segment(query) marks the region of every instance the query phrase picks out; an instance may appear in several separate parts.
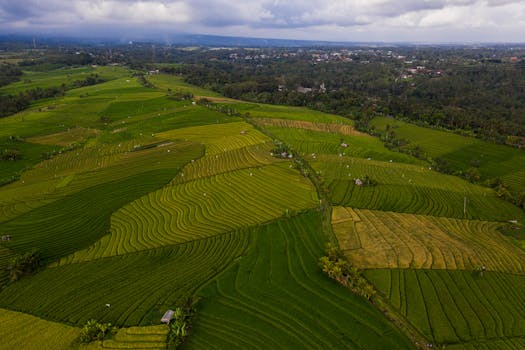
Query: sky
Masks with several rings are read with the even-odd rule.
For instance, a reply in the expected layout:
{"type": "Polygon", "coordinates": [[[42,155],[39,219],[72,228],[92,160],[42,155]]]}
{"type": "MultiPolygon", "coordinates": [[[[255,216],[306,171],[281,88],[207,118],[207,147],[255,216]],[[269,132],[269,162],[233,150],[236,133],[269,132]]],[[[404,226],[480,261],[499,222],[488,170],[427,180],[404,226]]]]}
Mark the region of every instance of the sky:
{"type": "Polygon", "coordinates": [[[20,34],[93,37],[108,37],[126,39],[141,39],[148,38],[168,41],[175,33],[202,34],[267,38],[364,42],[438,42],[442,43],[463,42],[525,42],[525,0],[308,0],[90,0],[0,0],[0,34],[20,34]]]}

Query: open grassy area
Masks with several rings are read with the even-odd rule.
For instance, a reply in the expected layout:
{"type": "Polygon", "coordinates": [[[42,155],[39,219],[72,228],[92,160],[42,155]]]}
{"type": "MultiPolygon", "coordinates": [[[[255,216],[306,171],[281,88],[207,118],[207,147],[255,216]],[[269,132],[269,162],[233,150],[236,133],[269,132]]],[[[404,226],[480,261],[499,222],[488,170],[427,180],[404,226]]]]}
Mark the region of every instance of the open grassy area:
{"type": "Polygon", "coordinates": [[[202,298],[198,305],[198,312],[194,324],[194,331],[184,349],[244,349],[273,348],[306,349],[328,348],[333,349],[410,349],[414,346],[386,321],[381,314],[363,299],[352,294],[325,276],[318,267],[317,260],[323,253],[323,241],[321,235],[321,213],[311,211],[295,217],[285,219],[254,229],[250,234],[253,241],[246,255],[227,270],[205,286],[198,294],[202,298]]]}
{"type": "Polygon", "coordinates": [[[495,144],[470,137],[466,137],[448,132],[426,128],[384,117],[374,119],[371,124],[379,131],[384,131],[388,123],[399,139],[407,139],[412,143],[420,146],[427,155],[433,158],[440,157],[448,161],[453,170],[466,170],[476,164],[481,174],[485,179],[494,178],[501,178],[512,190],[525,191],[525,172],[522,167],[525,162],[525,151],[508,146],[495,144]]]}
{"type": "Polygon", "coordinates": [[[452,343],[491,340],[498,338],[525,336],[525,319],[524,315],[525,297],[522,291],[525,286],[525,276],[491,272],[485,272],[481,275],[465,271],[427,270],[367,270],[365,274],[390,301],[394,307],[425,335],[435,343],[452,343]]]}
{"type": "Polygon", "coordinates": [[[35,349],[70,349],[78,347],[78,338],[80,334],[80,329],[54,322],[47,321],[30,315],[4,309],[0,309],[0,346],[0,350],[26,349],[30,350],[35,349]]]}
{"type": "Polygon", "coordinates": [[[525,252],[513,244],[496,229],[502,224],[481,221],[440,218],[428,216],[336,207],[332,213],[333,228],[341,248],[353,264],[360,268],[389,268],[458,269],[472,271],[484,265],[488,271],[495,271],[525,274],[525,252]]]}

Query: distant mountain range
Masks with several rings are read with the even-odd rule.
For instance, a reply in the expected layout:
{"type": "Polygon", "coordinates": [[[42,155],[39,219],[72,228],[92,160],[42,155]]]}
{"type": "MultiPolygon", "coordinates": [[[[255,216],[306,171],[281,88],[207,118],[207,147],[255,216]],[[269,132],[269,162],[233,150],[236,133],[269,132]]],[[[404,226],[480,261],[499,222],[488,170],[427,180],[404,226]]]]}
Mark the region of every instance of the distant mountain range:
{"type": "MultiPolygon", "coordinates": [[[[8,34],[6,35],[0,35],[0,49],[10,46],[24,44],[31,46],[36,45],[84,45],[93,46],[120,45],[134,43],[157,43],[161,45],[188,46],[223,47],[308,47],[317,46],[321,47],[334,46],[384,47],[405,46],[418,46],[422,45],[437,46],[474,46],[478,47],[489,46],[508,46],[503,43],[467,43],[463,44],[453,43],[430,44],[422,43],[398,42],[369,42],[335,41],[301,40],[224,36],[199,34],[183,34],[161,35],[157,38],[153,37],[109,37],[105,38],[99,37],[92,38],[68,36],[61,37],[49,35],[8,34]]],[[[518,44],[510,44],[509,45],[515,46],[518,44]]]]}

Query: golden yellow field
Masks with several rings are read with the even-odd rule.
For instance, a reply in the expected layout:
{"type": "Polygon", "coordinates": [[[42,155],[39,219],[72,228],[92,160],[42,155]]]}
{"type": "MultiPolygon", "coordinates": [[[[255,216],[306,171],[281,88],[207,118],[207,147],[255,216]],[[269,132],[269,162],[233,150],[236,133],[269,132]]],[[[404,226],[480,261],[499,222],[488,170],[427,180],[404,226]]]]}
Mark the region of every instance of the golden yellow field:
{"type": "Polygon", "coordinates": [[[333,228],[342,249],[354,265],[360,268],[403,268],[471,270],[485,266],[487,270],[514,273],[525,273],[525,252],[511,243],[508,238],[496,231],[501,224],[493,222],[435,217],[419,215],[335,207],[332,214],[333,228]]]}
{"type": "Polygon", "coordinates": [[[314,122],[306,121],[285,119],[273,118],[253,118],[253,121],[263,126],[273,126],[285,128],[292,128],[323,132],[336,133],[344,135],[355,136],[355,135],[364,136],[369,136],[368,134],[362,133],[357,130],[352,126],[347,124],[329,123],[314,122]]]}

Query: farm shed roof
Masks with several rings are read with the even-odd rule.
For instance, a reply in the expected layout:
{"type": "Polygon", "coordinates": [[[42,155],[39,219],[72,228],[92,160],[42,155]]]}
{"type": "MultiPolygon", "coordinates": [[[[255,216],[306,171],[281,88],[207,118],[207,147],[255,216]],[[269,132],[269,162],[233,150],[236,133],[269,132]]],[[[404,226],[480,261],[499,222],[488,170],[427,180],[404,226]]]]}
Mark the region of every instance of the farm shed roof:
{"type": "Polygon", "coordinates": [[[162,323],[169,323],[173,317],[174,311],[170,309],[166,311],[161,320],[162,323]]]}

